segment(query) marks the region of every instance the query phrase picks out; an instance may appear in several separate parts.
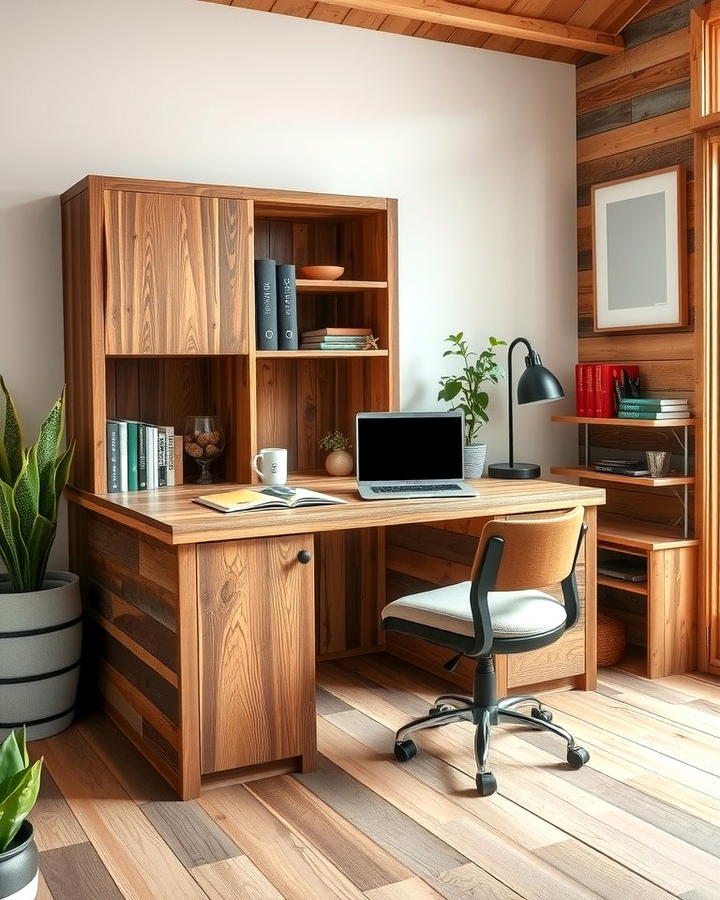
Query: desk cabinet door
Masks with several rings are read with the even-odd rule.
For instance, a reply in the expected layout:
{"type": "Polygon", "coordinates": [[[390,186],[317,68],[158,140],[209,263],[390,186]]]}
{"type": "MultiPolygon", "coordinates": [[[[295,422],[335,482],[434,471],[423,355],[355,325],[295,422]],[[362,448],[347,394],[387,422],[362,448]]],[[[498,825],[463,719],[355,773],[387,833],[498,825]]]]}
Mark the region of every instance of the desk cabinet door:
{"type": "Polygon", "coordinates": [[[295,757],[304,757],[303,766],[311,765],[315,749],[315,676],[313,564],[302,564],[297,557],[302,550],[313,551],[313,535],[229,541],[201,545],[198,549],[201,691],[201,773],[206,774],[295,757]]]}
{"type": "Polygon", "coordinates": [[[249,210],[247,202],[213,197],[108,190],[104,195],[106,255],[106,352],[110,354],[247,354],[247,298],[249,294],[249,210]]]}

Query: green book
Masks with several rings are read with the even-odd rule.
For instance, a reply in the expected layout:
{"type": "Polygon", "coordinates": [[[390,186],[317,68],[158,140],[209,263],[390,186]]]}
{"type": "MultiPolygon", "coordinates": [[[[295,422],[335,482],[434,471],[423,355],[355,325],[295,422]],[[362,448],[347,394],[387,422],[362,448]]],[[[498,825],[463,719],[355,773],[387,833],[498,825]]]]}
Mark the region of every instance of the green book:
{"type": "Polygon", "coordinates": [[[654,411],[633,411],[621,409],[618,414],[618,418],[625,419],[650,420],[668,420],[690,418],[689,413],[687,410],[673,412],[669,411],[656,412],[654,411]]]}
{"type": "Polygon", "coordinates": [[[138,422],[127,422],[128,444],[128,490],[135,491],[139,489],[138,474],[138,422]]]}
{"type": "Polygon", "coordinates": [[[147,426],[142,423],[138,423],[138,490],[146,490],[148,486],[147,481],[147,426]]]}
{"type": "Polygon", "coordinates": [[[643,409],[649,411],[670,411],[687,408],[690,402],[686,399],[671,399],[639,398],[624,398],[620,400],[620,409],[643,409]]]}

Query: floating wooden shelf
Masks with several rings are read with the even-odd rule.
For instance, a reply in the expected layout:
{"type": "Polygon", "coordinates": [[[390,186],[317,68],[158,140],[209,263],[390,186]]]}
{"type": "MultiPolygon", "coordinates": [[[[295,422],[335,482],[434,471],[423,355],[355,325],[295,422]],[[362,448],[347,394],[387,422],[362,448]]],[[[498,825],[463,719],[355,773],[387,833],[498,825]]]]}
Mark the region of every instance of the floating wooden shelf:
{"type": "Polygon", "coordinates": [[[647,582],[632,582],[599,574],[596,579],[598,584],[619,590],[644,596],[648,595],[647,582]]]}
{"type": "Polygon", "coordinates": [[[618,484],[633,485],[648,487],[669,487],[694,484],[695,480],[694,476],[672,475],[656,478],[645,476],[626,476],[594,471],[584,466],[576,466],[574,467],[551,467],[552,474],[598,481],[604,481],[618,484]]]}
{"type": "Polygon", "coordinates": [[[562,415],[553,415],[550,421],[558,423],[605,426],[643,428],[664,428],[691,427],[695,425],[697,420],[693,418],[684,418],[660,420],[614,418],[598,418],[562,415]]]}
{"type": "Polygon", "coordinates": [[[388,283],[384,281],[340,280],[297,279],[296,286],[298,293],[327,293],[332,294],[381,290],[387,289],[388,283]]]}
{"type": "Polygon", "coordinates": [[[262,359],[305,358],[303,359],[364,358],[371,357],[375,358],[388,357],[390,351],[386,350],[370,350],[364,351],[352,350],[336,351],[314,350],[292,350],[290,351],[256,351],[256,358],[262,359]]]}
{"type": "Polygon", "coordinates": [[[598,516],[597,540],[599,544],[609,544],[623,548],[632,548],[643,551],[655,551],[697,546],[699,542],[697,538],[684,538],[679,529],[655,523],[631,519],[601,511],[598,516]]]}

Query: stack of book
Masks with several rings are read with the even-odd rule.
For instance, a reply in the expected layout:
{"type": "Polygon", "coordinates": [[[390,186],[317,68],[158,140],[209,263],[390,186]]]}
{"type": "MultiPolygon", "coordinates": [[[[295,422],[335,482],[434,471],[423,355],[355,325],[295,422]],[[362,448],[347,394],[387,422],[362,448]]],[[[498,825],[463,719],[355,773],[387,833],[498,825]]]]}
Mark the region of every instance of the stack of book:
{"type": "Polygon", "coordinates": [[[277,264],[274,259],[255,259],[255,288],[257,339],[257,350],[298,350],[297,315],[297,295],[295,265],[277,264]]]}
{"type": "Polygon", "coordinates": [[[362,350],[367,349],[372,334],[370,328],[356,327],[341,328],[335,327],[330,327],[311,331],[303,332],[300,350],[324,350],[328,351],[351,350],[362,350]]]}
{"type": "Polygon", "coordinates": [[[645,462],[631,459],[600,459],[590,464],[589,468],[594,471],[633,477],[638,477],[649,476],[650,473],[645,462]]]}
{"type": "Polygon", "coordinates": [[[157,426],[135,421],[119,420],[110,420],[106,423],[107,473],[108,492],[152,490],[162,486],[173,486],[182,480],[176,478],[176,463],[175,434],[173,426],[157,426]]]}
{"type": "Polygon", "coordinates": [[[576,414],[581,417],[600,418],[612,418],[618,414],[620,399],[634,399],[633,394],[637,395],[639,383],[639,366],[635,364],[617,363],[583,363],[576,365],[576,414]]]}
{"type": "Polygon", "coordinates": [[[618,417],[624,419],[657,420],[685,419],[691,416],[688,399],[663,399],[641,398],[620,399],[618,417]]]}

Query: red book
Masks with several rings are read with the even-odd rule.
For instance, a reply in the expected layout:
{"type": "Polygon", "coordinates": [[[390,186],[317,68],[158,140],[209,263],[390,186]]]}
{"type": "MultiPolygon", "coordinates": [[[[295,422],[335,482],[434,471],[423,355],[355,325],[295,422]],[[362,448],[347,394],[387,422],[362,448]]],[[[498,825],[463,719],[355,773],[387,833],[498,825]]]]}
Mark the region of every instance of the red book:
{"type": "Polygon", "coordinates": [[[585,387],[585,416],[590,417],[595,417],[595,389],[594,364],[585,364],[584,367],[583,379],[585,387]]]}
{"type": "Polygon", "coordinates": [[[576,384],[576,416],[586,416],[586,402],[584,378],[584,364],[577,364],[575,368],[576,384]]]}
{"type": "Polygon", "coordinates": [[[595,411],[594,416],[601,418],[614,418],[617,414],[617,403],[615,391],[615,382],[622,382],[623,369],[627,376],[635,378],[639,375],[639,366],[634,364],[614,363],[595,364],[595,388],[596,392],[594,405],[595,411]]]}

